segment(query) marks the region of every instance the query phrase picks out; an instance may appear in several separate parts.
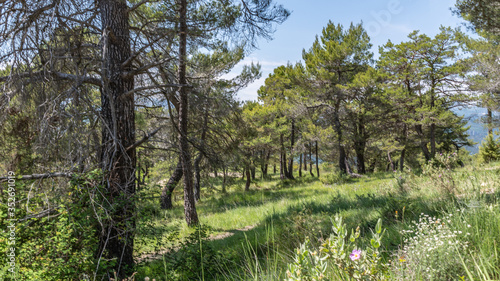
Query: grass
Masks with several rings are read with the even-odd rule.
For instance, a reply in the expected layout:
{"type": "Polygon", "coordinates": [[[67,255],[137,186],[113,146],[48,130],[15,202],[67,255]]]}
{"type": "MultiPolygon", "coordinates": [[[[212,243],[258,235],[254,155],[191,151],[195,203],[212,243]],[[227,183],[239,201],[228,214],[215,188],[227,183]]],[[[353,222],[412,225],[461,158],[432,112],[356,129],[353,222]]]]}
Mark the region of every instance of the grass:
{"type": "MultiPolygon", "coordinates": [[[[387,263],[400,248],[403,238],[399,231],[411,228],[411,220],[417,220],[422,213],[432,216],[442,217],[446,214],[458,212],[452,221],[452,229],[465,232],[463,220],[474,230],[469,239],[471,251],[461,253],[465,280],[486,280],[498,273],[494,269],[499,267],[497,245],[500,240],[500,217],[497,204],[499,181],[498,165],[494,164],[479,168],[463,168],[442,176],[435,174],[420,176],[410,173],[402,174],[380,173],[357,179],[344,184],[325,184],[308,175],[293,181],[280,181],[275,174],[268,180],[259,179],[252,184],[250,193],[242,191],[244,181],[235,178],[229,192],[224,194],[205,189],[204,196],[197,206],[201,224],[207,228],[211,235],[220,235],[220,239],[206,241],[205,248],[214,250],[217,254],[211,257],[217,263],[206,262],[207,266],[198,277],[207,280],[283,280],[287,267],[294,257],[293,250],[303,242],[306,236],[310,238],[312,247],[318,247],[332,232],[330,218],[338,213],[344,218],[348,228],[360,226],[361,238],[358,245],[365,248],[370,244],[368,236],[379,218],[383,219],[386,233],[382,241],[383,246],[382,255],[387,263]],[[222,232],[233,234],[221,236],[222,232]],[[248,230],[242,230],[248,226],[253,226],[248,230]]],[[[193,232],[184,225],[182,206],[177,205],[173,210],[164,211],[159,209],[158,199],[147,199],[142,202],[136,247],[137,256],[167,248],[172,248],[162,259],[138,264],[138,281],[148,276],[157,280],[174,280],[168,272],[176,269],[169,268],[169,260],[174,259],[184,250],[175,248],[193,232]]],[[[220,179],[213,179],[205,185],[220,190],[220,179]]],[[[154,196],[159,194],[159,188],[155,187],[140,192],[154,196]]]]}

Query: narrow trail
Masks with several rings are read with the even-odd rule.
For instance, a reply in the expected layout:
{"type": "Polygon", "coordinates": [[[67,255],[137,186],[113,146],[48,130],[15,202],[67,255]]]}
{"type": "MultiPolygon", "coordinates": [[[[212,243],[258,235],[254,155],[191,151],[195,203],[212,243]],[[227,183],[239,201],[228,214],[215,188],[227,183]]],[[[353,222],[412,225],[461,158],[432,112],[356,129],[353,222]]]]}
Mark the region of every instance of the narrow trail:
{"type": "MultiPolygon", "coordinates": [[[[143,254],[138,257],[135,258],[136,263],[147,262],[149,262],[157,260],[162,259],[163,256],[168,253],[172,250],[178,250],[179,248],[180,247],[175,247],[172,249],[161,249],[160,251],[143,254]]],[[[258,225],[250,225],[242,228],[231,230],[215,235],[211,235],[208,239],[210,241],[221,240],[232,236],[240,232],[245,232],[253,229],[258,225]]]]}

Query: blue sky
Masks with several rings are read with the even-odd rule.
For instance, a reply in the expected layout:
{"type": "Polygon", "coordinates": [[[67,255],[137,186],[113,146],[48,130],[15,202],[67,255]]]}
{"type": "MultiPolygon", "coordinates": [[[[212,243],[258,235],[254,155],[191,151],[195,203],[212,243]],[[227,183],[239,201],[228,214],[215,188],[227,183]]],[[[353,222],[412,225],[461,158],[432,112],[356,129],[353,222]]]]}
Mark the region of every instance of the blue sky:
{"type": "Polygon", "coordinates": [[[292,12],[287,21],[277,27],[272,41],[260,40],[258,49],[247,56],[228,76],[232,76],[241,70],[241,65],[260,62],[262,69],[262,78],[252,84],[248,88],[241,90],[238,94],[239,100],[257,100],[257,90],[275,67],[285,64],[289,61],[294,64],[302,59],[302,50],[311,48],[316,35],[321,33],[322,29],[330,20],[335,23],[340,23],[344,26],[349,26],[351,22],[358,23],[362,21],[371,39],[376,57],[378,52],[378,46],[385,44],[389,39],[396,44],[406,40],[408,34],[414,30],[418,30],[422,33],[432,36],[438,33],[440,25],[455,27],[460,26],[463,21],[452,13],[450,8],[454,6],[456,0],[355,0],[351,1],[329,0],[314,0],[310,1],[302,0],[277,0],[292,12]]]}

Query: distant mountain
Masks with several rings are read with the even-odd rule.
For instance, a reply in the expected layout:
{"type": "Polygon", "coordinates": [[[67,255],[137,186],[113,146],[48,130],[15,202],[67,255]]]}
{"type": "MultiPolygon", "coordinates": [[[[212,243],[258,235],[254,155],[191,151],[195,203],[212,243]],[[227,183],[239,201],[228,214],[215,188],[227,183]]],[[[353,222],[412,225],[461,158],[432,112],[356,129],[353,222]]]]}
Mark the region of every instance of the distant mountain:
{"type": "Polygon", "coordinates": [[[468,121],[468,126],[470,126],[469,131],[468,129],[469,138],[473,140],[476,144],[473,146],[469,146],[465,147],[468,151],[474,154],[478,153],[481,142],[487,135],[488,131],[484,123],[480,122],[482,117],[486,116],[487,112],[486,108],[474,107],[470,107],[466,108],[462,108],[453,111],[459,115],[463,115],[468,121]]]}

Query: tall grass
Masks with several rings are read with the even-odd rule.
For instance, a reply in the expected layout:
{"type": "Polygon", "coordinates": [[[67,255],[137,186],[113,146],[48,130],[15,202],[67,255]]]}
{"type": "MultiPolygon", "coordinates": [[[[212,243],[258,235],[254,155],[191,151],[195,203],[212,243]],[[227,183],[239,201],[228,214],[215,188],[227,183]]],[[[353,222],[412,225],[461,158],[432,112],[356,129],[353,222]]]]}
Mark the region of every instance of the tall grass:
{"type": "MultiPolygon", "coordinates": [[[[221,255],[215,256],[217,266],[202,267],[198,269],[205,280],[285,280],[288,267],[296,256],[295,250],[307,239],[312,249],[319,249],[332,232],[331,218],[336,214],[343,216],[347,229],[360,229],[360,237],[357,242],[360,248],[369,248],[371,230],[375,228],[378,219],[382,219],[386,232],[381,241],[381,262],[393,265],[386,278],[390,280],[411,280],[398,273],[399,255],[406,245],[402,231],[414,228],[422,213],[446,223],[450,231],[469,235],[456,235],[457,246],[440,248],[441,252],[456,253],[453,260],[445,258],[429,261],[429,266],[446,268],[446,264],[453,264],[455,277],[464,280],[491,280],[500,279],[498,249],[500,238],[500,208],[498,203],[500,176],[492,164],[490,169],[463,168],[449,171],[438,170],[422,175],[411,173],[381,173],[357,179],[349,179],[347,183],[333,184],[323,183],[309,176],[294,182],[281,182],[275,178],[255,181],[251,192],[240,191],[236,188],[227,194],[214,194],[202,200],[198,206],[202,224],[208,227],[209,235],[232,234],[221,239],[207,240],[198,254],[204,255],[205,246],[214,249],[221,255]],[[250,230],[241,228],[252,225],[250,230]]],[[[152,251],[154,242],[183,241],[192,231],[182,225],[182,211],[180,207],[168,212],[158,210],[151,202],[149,227],[154,230],[150,234],[146,232],[140,236],[140,251],[152,251]]],[[[175,280],[168,276],[166,263],[161,260],[140,264],[138,278],[156,276],[156,280],[175,280]]],[[[351,276],[345,276],[331,266],[329,275],[332,280],[357,280],[351,276]]],[[[413,268],[412,280],[429,280],[424,268],[413,268]]],[[[432,251],[433,245],[428,247],[422,244],[420,250],[432,251]]],[[[173,253],[167,253],[163,259],[173,258],[173,253]]]]}

